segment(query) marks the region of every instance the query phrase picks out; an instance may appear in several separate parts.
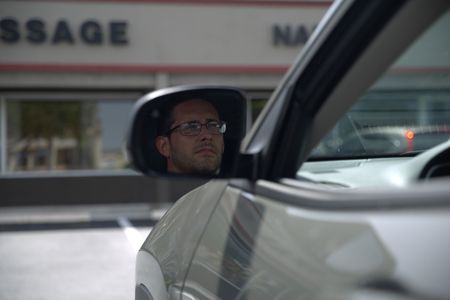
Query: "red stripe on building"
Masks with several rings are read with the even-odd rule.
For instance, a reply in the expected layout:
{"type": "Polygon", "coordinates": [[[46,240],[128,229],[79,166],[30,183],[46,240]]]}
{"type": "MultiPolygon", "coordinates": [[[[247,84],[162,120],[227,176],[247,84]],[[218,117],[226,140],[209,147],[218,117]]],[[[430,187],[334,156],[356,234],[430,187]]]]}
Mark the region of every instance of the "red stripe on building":
{"type": "MultiPolygon", "coordinates": [[[[237,5],[254,6],[252,5],[265,6],[298,6],[321,7],[329,7],[333,1],[321,0],[302,1],[288,0],[282,0],[278,1],[274,0],[266,0],[268,1],[260,0],[46,0],[46,2],[59,2],[57,3],[66,2],[93,3],[108,3],[147,4],[145,3],[152,4],[152,3],[159,4],[172,4],[215,5],[228,5],[232,6],[237,5]]],[[[16,0],[23,2],[37,2],[34,0],[16,0]]]]}
{"type": "Polygon", "coordinates": [[[283,73],[287,71],[288,66],[268,66],[222,65],[210,65],[206,66],[198,65],[110,65],[74,64],[0,64],[0,72],[58,72],[101,73],[154,73],[158,72],[181,73],[283,73]]]}

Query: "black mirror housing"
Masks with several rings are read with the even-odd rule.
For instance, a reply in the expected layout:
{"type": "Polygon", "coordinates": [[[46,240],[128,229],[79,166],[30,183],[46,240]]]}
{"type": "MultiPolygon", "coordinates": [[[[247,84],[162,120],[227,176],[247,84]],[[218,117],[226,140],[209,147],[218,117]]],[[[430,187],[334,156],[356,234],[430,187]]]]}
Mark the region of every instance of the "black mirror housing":
{"type": "Polygon", "coordinates": [[[248,107],[249,103],[247,98],[241,90],[229,87],[211,86],[177,86],[158,90],[149,93],[140,98],[134,106],[132,111],[127,134],[127,151],[128,157],[135,169],[146,175],[156,175],[167,174],[165,158],[156,150],[155,141],[158,127],[165,109],[172,101],[180,101],[194,98],[198,98],[206,100],[212,103],[218,111],[221,118],[227,122],[227,130],[224,136],[225,151],[223,155],[220,173],[217,177],[229,177],[234,174],[240,146],[242,140],[249,128],[248,107]]]}

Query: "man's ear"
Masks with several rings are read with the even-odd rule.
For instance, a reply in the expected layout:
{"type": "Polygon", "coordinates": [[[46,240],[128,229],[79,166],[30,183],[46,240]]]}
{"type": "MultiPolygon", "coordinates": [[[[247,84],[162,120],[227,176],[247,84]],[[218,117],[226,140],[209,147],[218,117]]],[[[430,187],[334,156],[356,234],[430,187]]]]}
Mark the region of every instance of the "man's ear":
{"type": "Polygon", "coordinates": [[[167,158],[169,157],[170,151],[170,145],[167,137],[163,136],[157,136],[155,142],[156,147],[160,154],[167,158]]]}

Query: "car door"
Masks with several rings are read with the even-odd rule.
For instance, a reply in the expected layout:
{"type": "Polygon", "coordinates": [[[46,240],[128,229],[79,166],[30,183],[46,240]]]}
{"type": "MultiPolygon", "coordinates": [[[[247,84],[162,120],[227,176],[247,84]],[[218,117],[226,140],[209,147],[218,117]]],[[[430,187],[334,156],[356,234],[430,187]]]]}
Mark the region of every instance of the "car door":
{"type": "MultiPolygon", "coordinates": [[[[248,179],[230,181],[206,226],[190,264],[182,290],[181,299],[444,299],[449,298],[450,252],[450,183],[444,166],[444,177],[423,179],[419,174],[435,160],[449,164],[449,143],[445,143],[417,158],[358,159],[343,156],[339,160],[330,159],[314,170],[316,177],[308,177],[304,170],[316,146],[355,103],[383,80],[383,74],[398,62],[414,41],[437,22],[448,24],[449,1],[336,1],[258,119],[242,146],[242,164],[247,169],[239,171],[248,179]],[[343,178],[346,169],[363,170],[356,176],[343,178]],[[371,185],[363,185],[362,181],[370,182],[376,174],[383,178],[371,185]]],[[[442,85],[448,96],[449,56],[445,53],[439,67],[424,76],[405,78],[427,87],[442,85]],[[431,78],[432,85],[424,83],[431,78]]],[[[448,45],[448,37],[440,31],[431,34],[448,45]]]]}

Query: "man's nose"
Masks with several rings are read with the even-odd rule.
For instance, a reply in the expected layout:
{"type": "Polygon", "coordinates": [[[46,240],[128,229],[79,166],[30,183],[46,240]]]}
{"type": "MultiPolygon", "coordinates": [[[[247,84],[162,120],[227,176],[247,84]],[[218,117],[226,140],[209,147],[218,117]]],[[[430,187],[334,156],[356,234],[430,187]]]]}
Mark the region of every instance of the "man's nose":
{"type": "Polygon", "coordinates": [[[199,135],[202,139],[207,138],[211,139],[212,138],[212,134],[211,133],[205,125],[203,126],[201,126],[200,134],[199,135]]]}

